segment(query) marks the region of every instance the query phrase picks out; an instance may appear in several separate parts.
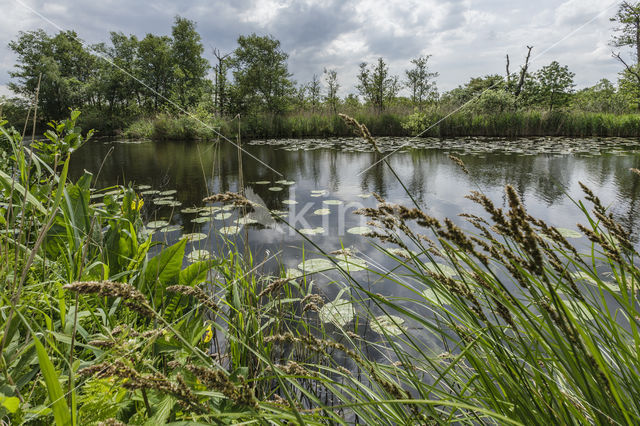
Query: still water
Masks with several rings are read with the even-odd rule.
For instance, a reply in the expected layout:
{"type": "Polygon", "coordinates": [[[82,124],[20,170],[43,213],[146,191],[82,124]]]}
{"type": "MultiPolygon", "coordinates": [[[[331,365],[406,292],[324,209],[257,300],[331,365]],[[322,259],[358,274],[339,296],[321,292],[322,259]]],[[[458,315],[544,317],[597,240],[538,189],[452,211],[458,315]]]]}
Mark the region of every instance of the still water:
{"type": "MultiPolygon", "coordinates": [[[[97,188],[119,185],[131,185],[144,195],[143,215],[147,221],[165,221],[171,226],[158,229],[153,235],[154,240],[170,243],[179,240],[183,233],[203,233],[203,240],[190,242],[187,252],[199,249],[215,252],[224,249],[226,240],[233,242],[242,250],[244,240],[248,241],[253,257],[258,261],[278,254],[269,267],[297,268],[304,258],[318,257],[318,248],[329,252],[345,247],[352,249],[371,269],[383,272],[394,267],[389,258],[376,249],[369,238],[353,233],[366,224],[362,216],[352,214],[357,208],[376,206],[373,191],[390,202],[412,205],[405,188],[427,213],[440,219],[450,217],[463,227],[470,228],[458,215],[463,212],[482,214],[481,209],[465,197],[472,190],[481,191],[489,196],[498,207],[507,207],[503,189],[507,183],[514,186],[531,214],[555,226],[575,230],[578,222],[586,223],[574,201],[583,199],[579,181],[589,186],[625,227],[638,236],[640,177],[630,173],[629,168],[640,168],[640,145],[634,140],[597,140],[531,139],[512,141],[468,139],[448,140],[426,139],[422,140],[384,139],[380,143],[385,154],[373,153],[364,141],[356,139],[257,141],[245,143],[240,174],[237,148],[231,144],[219,142],[92,142],[77,151],[72,166],[72,175],[78,177],[86,169],[94,174],[97,188]],[[235,222],[241,214],[237,209],[202,212],[203,198],[216,193],[239,190],[241,179],[248,198],[262,203],[283,217],[289,224],[272,220],[267,214],[255,218],[258,222],[238,226],[235,222]],[[463,160],[469,172],[465,173],[447,157],[453,153],[463,160]],[[381,159],[394,151],[386,160],[397,173],[395,177],[381,159]],[[288,225],[305,230],[308,241],[288,225]],[[221,236],[220,229],[233,232],[221,236]]],[[[361,270],[359,278],[380,292],[400,296],[398,288],[379,283],[379,274],[361,270]]],[[[589,244],[584,236],[573,240],[579,246],[589,244]]]]}

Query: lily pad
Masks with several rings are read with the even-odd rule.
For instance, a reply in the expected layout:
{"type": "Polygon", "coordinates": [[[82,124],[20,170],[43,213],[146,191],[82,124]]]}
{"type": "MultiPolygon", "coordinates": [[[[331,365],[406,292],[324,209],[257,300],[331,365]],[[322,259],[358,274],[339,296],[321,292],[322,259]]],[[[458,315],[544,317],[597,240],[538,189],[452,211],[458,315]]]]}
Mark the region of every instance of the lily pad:
{"type": "Polygon", "coordinates": [[[164,220],[155,220],[157,221],[152,221],[146,224],[147,228],[154,229],[158,229],[166,226],[170,223],[168,221],[164,220]]]}
{"type": "Polygon", "coordinates": [[[225,212],[223,213],[219,213],[214,216],[214,219],[217,220],[225,220],[229,218],[234,214],[226,212],[225,212]]]}
{"type": "Polygon", "coordinates": [[[303,276],[304,275],[303,272],[295,268],[288,268],[285,272],[286,279],[287,278],[298,278],[303,276]]]}
{"type": "Polygon", "coordinates": [[[185,238],[190,242],[196,242],[207,238],[207,234],[203,233],[190,233],[182,235],[184,239],[185,238]]]}
{"type": "Polygon", "coordinates": [[[582,234],[579,232],[571,229],[565,228],[556,228],[556,229],[563,237],[568,238],[572,238],[576,239],[582,237],[582,234]]]}
{"type": "Polygon", "coordinates": [[[172,195],[177,193],[177,190],[167,190],[165,191],[159,192],[159,195],[165,196],[172,195]]]}
{"type": "Polygon", "coordinates": [[[338,326],[343,327],[354,319],[355,315],[355,310],[350,301],[339,299],[332,302],[326,303],[319,311],[319,319],[324,323],[332,323],[338,326]]]}
{"type": "Polygon", "coordinates": [[[313,259],[308,259],[298,265],[298,269],[302,270],[303,272],[308,274],[313,273],[320,272],[332,269],[336,266],[332,262],[325,258],[317,258],[313,259]]]}
{"type": "Polygon", "coordinates": [[[187,254],[187,259],[191,262],[205,261],[208,260],[212,258],[212,253],[207,250],[194,250],[187,254]]]}
{"type": "Polygon", "coordinates": [[[239,233],[243,226],[239,226],[235,225],[233,226],[228,226],[222,227],[218,230],[221,234],[226,235],[235,235],[239,233]]]}
{"type": "Polygon", "coordinates": [[[357,196],[364,199],[368,198],[372,196],[371,194],[361,193],[363,194],[358,194],[357,196]]]}
{"type": "Polygon", "coordinates": [[[293,205],[298,204],[298,201],[290,199],[286,200],[285,200],[281,203],[288,205],[293,205]]]}
{"type": "Polygon", "coordinates": [[[272,182],[270,181],[256,181],[255,184],[262,185],[270,184],[272,182]]]}
{"type": "Polygon", "coordinates": [[[181,210],[181,213],[190,214],[197,213],[201,210],[200,209],[199,207],[189,207],[181,210]]]}
{"type": "Polygon", "coordinates": [[[432,263],[430,262],[425,264],[425,268],[433,273],[440,274],[440,273],[449,278],[459,275],[456,270],[450,266],[444,264],[438,263],[432,263]]]}
{"type": "Polygon", "coordinates": [[[235,222],[237,226],[238,225],[244,225],[255,224],[259,222],[255,219],[246,216],[238,218],[235,222]]]}
{"type": "Polygon", "coordinates": [[[431,288],[427,289],[425,289],[422,293],[423,296],[429,301],[435,305],[439,305],[443,303],[444,303],[445,299],[441,293],[431,288]]]}
{"type": "Polygon", "coordinates": [[[396,247],[394,248],[389,248],[385,249],[391,254],[397,257],[405,258],[406,259],[411,259],[413,255],[414,257],[417,253],[401,248],[396,247]]]}
{"type": "Polygon", "coordinates": [[[158,200],[160,201],[155,201],[155,204],[158,205],[164,205],[172,207],[177,207],[182,205],[182,203],[178,201],[174,200],[158,200]]]}
{"type": "Polygon", "coordinates": [[[214,213],[218,212],[222,210],[222,208],[218,206],[206,206],[208,207],[204,207],[200,208],[200,212],[199,215],[203,216],[210,215],[214,213]]]}
{"type": "Polygon", "coordinates": [[[332,212],[328,209],[318,209],[314,211],[315,216],[316,215],[327,215],[331,213],[332,212]]]}
{"type": "Polygon", "coordinates": [[[402,334],[406,329],[402,326],[405,322],[404,319],[394,315],[383,315],[375,317],[376,321],[370,321],[371,330],[381,335],[385,334],[393,336],[397,336],[402,334]]]}
{"type": "Polygon", "coordinates": [[[178,225],[170,225],[161,229],[160,228],[160,232],[166,233],[171,232],[180,231],[182,228],[182,226],[178,225]]]}
{"type": "Polygon", "coordinates": [[[159,194],[159,191],[157,190],[147,190],[139,192],[143,195],[154,195],[159,194]]]}
{"type": "Polygon", "coordinates": [[[310,196],[313,197],[321,197],[328,194],[328,191],[324,190],[312,190],[310,196]]]}
{"type": "Polygon", "coordinates": [[[365,226],[360,226],[358,227],[353,227],[348,229],[347,232],[351,234],[358,235],[363,235],[367,234],[373,230],[369,227],[365,226]]]}
{"type": "Polygon", "coordinates": [[[298,230],[301,234],[306,235],[314,235],[319,234],[324,232],[324,228],[320,228],[320,230],[317,228],[303,228],[298,230]]]}
{"type": "Polygon", "coordinates": [[[365,260],[354,257],[348,257],[341,256],[336,258],[341,260],[338,261],[338,265],[349,272],[356,272],[361,271],[366,269],[368,265],[365,260]]]}
{"type": "Polygon", "coordinates": [[[209,222],[212,220],[211,216],[200,216],[191,220],[192,223],[204,223],[209,222]]]}
{"type": "MultiPolygon", "coordinates": [[[[572,278],[579,281],[584,281],[593,286],[598,288],[598,281],[586,272],[583,271],[571,272],[572,278]]],[[[605,281],[602,281],[602,285],[611,291],[616,292],[621,292],[620,288],[617,283],[605,281]]]]}
{"type": "Polygon", "coordinates": [[[268,190],[274,192],[278,192],[284,190],[282,189],[284,188],[275,186],[273,187],[269,187],[268,190]]]}
{"type": "Polygon", "coordinates": [[[138,185],[137,189],[138,188],[140,190],[146,190],[151,189],[151,185],[141,184],[143,185],[138,185]]]}
{"type": "Polygon", "coordinates": [[[323,203],[329,205],[340,205],[344,203],[340,200],[323,200],[323,203]]]}

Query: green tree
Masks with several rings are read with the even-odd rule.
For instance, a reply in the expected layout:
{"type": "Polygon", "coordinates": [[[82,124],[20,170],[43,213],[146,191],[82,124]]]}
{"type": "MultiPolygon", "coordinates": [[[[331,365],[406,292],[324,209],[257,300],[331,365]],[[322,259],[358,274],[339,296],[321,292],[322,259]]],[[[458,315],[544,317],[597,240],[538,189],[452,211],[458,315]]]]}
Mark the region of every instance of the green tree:
{"type": "Polygon", "coordinates": [[[254,34],[247,36],[239,36],[238,41],[238,46],[235,50],[232,61],[233,74],[236,87],[235,95],[240,98],[235,103],[242,111],[259,110],[275,114],[280,114],[287,110],[289,102],[288,98],[292,95],[294,86],[287,65],[288,55],[282,51],[279,41],[270,36],[260,36],[254,34]]]}
{"type": "Polygon", "coordinates": [[[470,101],[479,97],[484,91],[496,89],[499,90],[505,86],[504,78],[498,74],[482,76],[472,78],[463,86],[459,86],[444,94],[439,101],[447,108],[453,109],[458,108],[470,101]]]}
{"type": "Polygon", "coordinates": [[[550,111],[556,108],[568,105],[575,85],[573,81],[575,74],[569,71],[568,66],[561,66],[557,61],[553,61],[548,65],[542,68],[535,73],[535,79],[537,83],[536,97],[537,103],[548,108],[550,111]]]}
{"type": "Polygon", "coordinates": [[[405,86],[410,90],[412,102],[422,110],[424,103],[427,99],[432,98],[437,96],[437,90],[434,78],[438,77],[438,73],[429,71],[428,61],[431,55],[426,55],[410,60],[414,67],[405,71],[406,78],[405,82],[405,86]]]}
{"type": "Polygon", "coordinates": [[[337,71],[334,69],[329,69],[331,70],[324,69],[325,81],[327,88],[327,92],[325,97],[325,101],[330,107],[333,114],[337,114],[337,108],[339,103],[339,99],[337,93],[340,87],[337,77],[337,71]]]}
{"type": "Polygon", "coordinates": [[[42,30],[20,32],[17,40],[9,42],[9,47],[18,57],[15,71],[9,72],[13,81],[9,84],[9,88],[16,93],[29,98],[34,98],[38,84],[39,76],[42,75],[40,84],[39,109],[45,120],[59,119],[68,114],[68,109],[74,107],[83,107],[91,97],[87,87],[93,78],[96,58],[85,48],[75,32],[71,31],[61,32],[51,37],[42,30]]]}
{"type": "Polygon", "coordinates": [[[398,76],[390,76],[388,66],[381,56],[375,65],[370,67],[364,62],[360,64],[360,70],[358,76],[359,83],[356,88],[366,101],[373,105],[378,113],[383,112],[389,101],[395,98],[400,88],[398,76]]]}
{"type": "Polygon", "coordinates": [[[202,56],[204,51],[201,41],[201,37],[197,31],[195,22],[181,17],[176,17],[172,29],[171,52],[171,62],[173,66],[173,92],[174,98],[181,107],[186,108],[196,106],[204,96],[211,93],[210,83],[206,77],[211,64],[202,56]]]}
{"type": "Polygon", "coordinates": [[[622,113],[626,108],[625,101],[617,90],[613,83],[606,79],[602,79],[593,86],[582,89],[575,93],[572,100],[572,106],[577,109],[591,112],[622,113]]]}
{"type": "Polygon", "coordinates": [[[165,99],[169,99],[173,92],[175,75],[174,70],[172,54],[171,39],[166,36],[157,36],[152,34],[148,34],[140,41],[138,49],[138,63],[137,67],[140,80],[144,83],[145,89],[145,95],[142,101],[147,111],[158,112],[163,104],[165,103],[165,99]]]}
{"type": "Polygon", "coordinates": [[[312,79],[307,85],[307,89],[309,102],[311,106],[312,111],[316,111],[319,105],[321,96],[321,84],[319,79],[317,75],[313,73],[312,79]]]}
{"type": "Polygon", "coordinates": [[[634,53],[635,59],[635,63],[625,60],[619,52],[613,52],[612,54],[625,68],[621,76],[622,83],[621,88],[624,86],[626,95],[636,97],[631,102],[636,104],[640,110],[640,2],[632,3],[625,1],[619,5],[616,15],[609,19],[618,24],[612,37],[611,44],[616,47],[629,47],[634,53]],[[631,85],[637,86],[633,89],[631,85]]]}

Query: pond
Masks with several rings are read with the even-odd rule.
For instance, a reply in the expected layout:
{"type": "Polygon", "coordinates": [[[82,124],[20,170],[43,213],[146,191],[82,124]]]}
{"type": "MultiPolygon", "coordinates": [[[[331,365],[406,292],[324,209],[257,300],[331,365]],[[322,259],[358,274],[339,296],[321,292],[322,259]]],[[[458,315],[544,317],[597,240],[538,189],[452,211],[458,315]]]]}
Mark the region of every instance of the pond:
{"type": "MultiPolygon", "coordinates": [[[[154,229],[153,240],[173,243],[186,233],[195,234],[187,249],[193,259],[218,251],[223,250],[228,239],[241,249],[247,240],[256,263],[269,258],[267,270],[323,267],[302,261],[319,257],[318,249],[329,252],[348,247],[360,260],[352,266],[359,279],[380,293],[401,296],[405,290],[381,281],[378,274],[360,270],[364,263],[373,271],[384,272],[394,268],[393,261],[374,246],[374,241],[360,234],[368,229],[365,218],[352,213],[358,208],[376,206],[374,192],[390,202],[411,206],[410,194],[425,212],[440,219],[449,217],[464,228],[472,228],[457,216],[462,212],[482,214],[481,208],[464,197],[473,190],[485,193],[500,207],[506,207],[504,185],[513,184],[531,215],[555,226],[577,231],[576,223],[586,221],[574,202],[584,198],[578,182],[589,186],[621,223],[637,237],[639,224],[640,177],[630,172],[629,168],[640,168],[640,143],[626,139],[523,139],[519,140],[469,139],[448,140],[383,138],[379,142],[382,151],[392,154],[386,159],[397,174],[397,178],[365,141],[359,139],[255,141],[243,144],[242,173],[239,172],[237,147],[227,142],[152,142],[94,141],[76,152],[71,175],[78,176],[86,169],[94,174],[97,188],[120,184],[131,185],[145,197],[143,216],[154,229]],[[207,195],[239,190],[241,180],[249,199],[262,203],[286,220],[281,222],[259,212],[237,221],[242,212],[202,202],[207,195]],[[468,175],[450,160],[448,154],[460,156],[468,170],[468,175]]],[[[575,232],[575,245],[587,247],[589,240],[575,232]]],[[[340,279],[333,276],[323,291],[335,295],[339,286],[330,287],[330,281],[340,279]]]]}

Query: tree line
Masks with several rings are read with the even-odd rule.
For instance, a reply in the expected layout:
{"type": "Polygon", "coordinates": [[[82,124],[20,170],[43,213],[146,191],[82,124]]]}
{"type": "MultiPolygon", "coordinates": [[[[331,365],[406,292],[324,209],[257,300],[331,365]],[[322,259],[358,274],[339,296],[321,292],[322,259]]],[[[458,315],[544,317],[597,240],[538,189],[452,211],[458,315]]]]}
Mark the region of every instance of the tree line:
{"type": "Polygon", "coordinates": [[[567,66],[554,61],[534,72],[530,71],[529,60],[533,47],[527,46],[526,58],[518,73],[510,70],[510,59],[507,54],[505,74],[471,78],[467,83],[440,94],[435,81],[440,74],[431,70],[429,54],[411,60],[402,76],[392,74],[383,57],[371,64],[363,62],[359,66],[356,85],[346,97],[339,97],[341,85],[336,69],[324,69],[320,75],[314,74],[309,82],[300,84],[293,80],[288,68],[288,55],[275,37],[254,34],[239,36],[235,49],[225,54],[213,48],[213,65],[205,56],[205,50],[195,22],[181,17],[175,18],[170,35],[147,34],[144,38],[111,31],[108,43],[85,45],[74,31],[63,31],[51,36],[43,30],[22,32],[8,45],[18,58],[8,87],[22,98],[2,101],[5,116],[15,115],[37,96],[39,117],[44,122],[67,116],[69,108],[81,108],[93,127],[109,130],[123,128],[135,119],[164,113],[179,114],[185,110],[200,116],[279,115],[302,111],[336,114],[342,108],[365,108],[379,114],[390,111],[412,112],[435,108],[442,112],[455,111],[463,107],[473,113],[482,114],[529,109],[550,110],[571,108],[583,111],[621,114],[637,111],[640,107],[640,69],[637,62],[640,51],[640,3],[623,2],[611,20],[617,24],[611,43],[616,48],[631,48],[634,58],[626,60],[620,52],[611,53],[623,66],[617,85],[605,78],[590,87],[575,91],[574,74],[567,66]]]}

